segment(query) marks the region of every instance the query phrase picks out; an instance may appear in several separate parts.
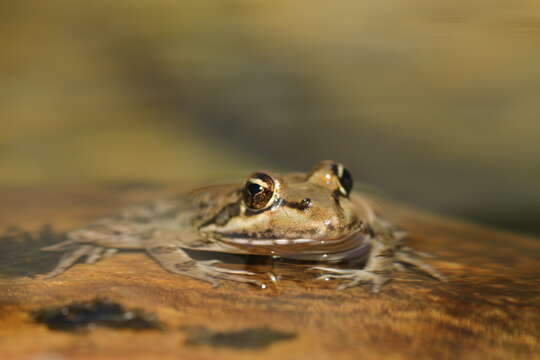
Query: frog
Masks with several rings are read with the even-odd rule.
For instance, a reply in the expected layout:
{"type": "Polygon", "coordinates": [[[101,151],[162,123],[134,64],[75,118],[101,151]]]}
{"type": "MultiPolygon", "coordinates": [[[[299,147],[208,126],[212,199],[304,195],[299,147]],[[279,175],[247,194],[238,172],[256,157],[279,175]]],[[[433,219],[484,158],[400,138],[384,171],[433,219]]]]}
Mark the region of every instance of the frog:
{"type": "Polygon", "coordinates": [[[66,234],[66,240],[42,249],[46,251],[60,251],[64,252],[55,268],[44,277],[48,279],[58,276],[83,259],[86,264],[95,264],[101,259],[110,257],[122,249],[143,250],[167,271],[219,286],[221,280],[257,284],[252,271],[228,268],[218,259],[197,260],[190,255],[190,251],[264,256],[272,259],[289,260],[313,264],[305,270],[313,273],[314,280],[338,280],[340,290],[362,284],[370,284],[373,292],[378,293],[382,286],[392,279],[395,272],[415,268],[435,279],[444,281],[446,277],[422,259],[427,255],[405,246],[406,232],[385,219],[381,211],[367,195],[353,190],[353,178],[350,170],[340,163],[327,160],[316,163],[311,171],[280,174],[269,171],[253,172],[243,183],[205,186],[176,196],[126,208],[113,216],[103,218],[66,234]]]}

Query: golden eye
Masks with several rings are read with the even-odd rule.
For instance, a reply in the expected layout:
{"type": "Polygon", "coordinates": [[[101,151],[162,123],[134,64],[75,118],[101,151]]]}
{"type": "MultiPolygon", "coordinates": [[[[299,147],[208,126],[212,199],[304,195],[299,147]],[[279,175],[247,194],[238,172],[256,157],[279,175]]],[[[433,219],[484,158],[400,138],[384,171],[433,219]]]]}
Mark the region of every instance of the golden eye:
{"type": "Polygon", "coordinates": [[[258,210],[267,207],[271,202],[275,188],[275,183],[271,176],[264,173],[255,173],[246,182],[243,194],[245,205],[252,209],[258,210]]]}

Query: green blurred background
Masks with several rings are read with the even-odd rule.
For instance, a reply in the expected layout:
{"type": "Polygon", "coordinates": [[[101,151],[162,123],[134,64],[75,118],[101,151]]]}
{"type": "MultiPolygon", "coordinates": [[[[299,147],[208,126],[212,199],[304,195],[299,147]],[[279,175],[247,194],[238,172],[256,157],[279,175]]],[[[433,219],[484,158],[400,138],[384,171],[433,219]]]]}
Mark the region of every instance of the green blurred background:
{"type": "Polygon", "coordinates": [[[336,159],[350,167],[356,179],[378,189],[393,199],[515,231],[540,233],[540,2],[517,0],[395,0],[337,1],[303,0],[79,1],[7,1],[0,1],[0,77],[0,185],[74,184],[116,181],[176,181],[201,182],[240,178],[255,169],[308,170],[319,159],[336,159]]]}

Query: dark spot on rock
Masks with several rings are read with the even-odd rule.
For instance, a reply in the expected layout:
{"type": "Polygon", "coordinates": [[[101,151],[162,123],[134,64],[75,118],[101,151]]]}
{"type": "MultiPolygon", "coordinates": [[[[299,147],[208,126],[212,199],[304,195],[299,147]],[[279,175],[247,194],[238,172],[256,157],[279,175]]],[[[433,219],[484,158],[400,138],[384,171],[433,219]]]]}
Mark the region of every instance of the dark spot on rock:
{"type": "Polygon", "coordinates": [[[106,299],[98,299],[100,298],[89,301],[73,303],[65,306],[52,308],[45,308],[34,311],[31,314],[33,321],[44,324],[51,330],[73,332],[89,330],[97,326],[109,327],[117,329],[150,330],[163,330],[164,328],[155,315],[147,313],[139,309],[127,310],[122,305],[106,299]]]}
{"type": "Polygon", "coordinates": [[[50,225],[45,225],[37,232],[29,232],[16,227],[10,227],[0,234],[0,276],[12,277],[31,276],[49,272],[58,262],[62,254],[61,252],[46,252],[41,250],[41,248],[59,243],[66,240],[65,233],[56,233],[50,225]]]}
{"type": "Polygon", "coordinates": [[[158,246],[150,249],[150,252],[157,254],[168,254],[173,252],[177,250],[177,247],[173,246],[158,246]]]}
{"type": "Polygon", "coordinates": [[[186,345],[190,346],[205,345],[216,347],[225,347],[239,349],[263,349],[275,342],[293,339],[297,336],[295,333],[279,331],[266,327],[250,328],[234,331],[214,331],[204,327],[189,327],[184,329],[187,333],[186,345]]]}

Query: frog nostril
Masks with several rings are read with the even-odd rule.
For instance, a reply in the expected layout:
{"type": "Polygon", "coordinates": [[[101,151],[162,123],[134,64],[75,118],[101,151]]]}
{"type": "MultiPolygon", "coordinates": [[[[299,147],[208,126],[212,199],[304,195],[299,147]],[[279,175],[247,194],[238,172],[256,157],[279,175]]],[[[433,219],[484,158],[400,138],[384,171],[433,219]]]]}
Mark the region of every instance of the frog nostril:
{"type": "Polygon", "coordinates": [[[312,202],[310,198],[305,198],[301,200],[296,202],[297,201],[289,201],[283,200],[283,204],[288,207],[302,211],[306,210],[312,206],[312,202]]]}

